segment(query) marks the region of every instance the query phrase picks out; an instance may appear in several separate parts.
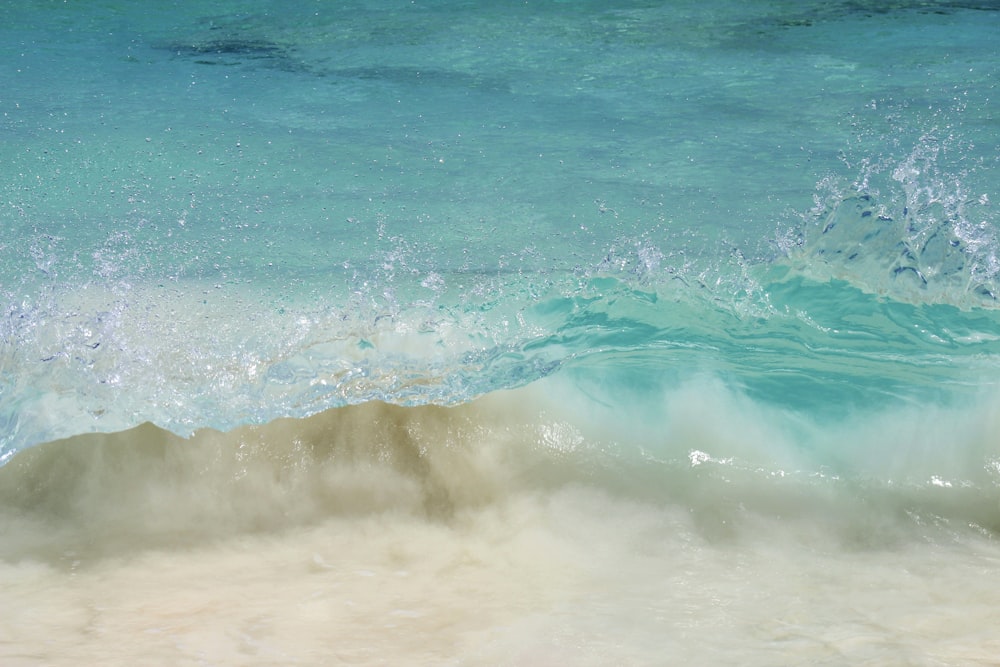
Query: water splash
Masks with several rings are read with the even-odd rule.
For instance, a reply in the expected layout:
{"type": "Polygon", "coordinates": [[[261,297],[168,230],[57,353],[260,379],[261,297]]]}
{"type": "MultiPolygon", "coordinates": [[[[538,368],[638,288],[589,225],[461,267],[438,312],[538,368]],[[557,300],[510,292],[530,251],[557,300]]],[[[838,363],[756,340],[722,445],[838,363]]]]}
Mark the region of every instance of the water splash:
{"type": "Polygon", "coordinates": [[[925,134],[907,156],[893,165],[886,161],[863,163],[860,176],[847,191],[828,179],[820,183],[809,218],[798,239],[787,234],[777,242],[798,269],[817,279],[839,278],[871,293],[911,303],[948,303],[964,308],[996,307],[1000,275],[997,237],[988,193],[971,193],[965,183],[971,171],[954,174],[939,165],[952,141],[942,141],[933,134],[925,134]]]}

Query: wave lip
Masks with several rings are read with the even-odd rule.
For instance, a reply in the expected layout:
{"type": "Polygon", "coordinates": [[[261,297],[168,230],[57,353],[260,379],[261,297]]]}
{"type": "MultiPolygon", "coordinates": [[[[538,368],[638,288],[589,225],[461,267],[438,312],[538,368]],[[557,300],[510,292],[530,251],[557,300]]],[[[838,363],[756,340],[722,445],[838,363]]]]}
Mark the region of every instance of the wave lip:
{"type": "MultiPolygon", "coordinates": [[[[93,431],[118,431],[149,421],[185,437],[203,427],[225,430],[284,417],[305,417],[335,407],[378,400],[403,405],[459,405],[495,391],[525,386],[552,375],[611,372],[623,384],[647,384],[660,391],[702,373],[715,374],[764,403],[792,406],[806,414],[841,413],[863,405],[975,394],[1000,359],[1000,309],[963,310],[947,303],[913,302],[874,295],[843,279],[817,281],[812,270],[801,270],[792,259],[746,267],[745,286],[736,294],[684,279],[658,265],[659,274],[613,273],[604,267],[592,275],[549,274],[546,291],[519,289],[515,275],[489,297],[489,303],[415,302],[410,308],[336,307],[307,293],[295,298],[241,285],[199,288],[198,284],[128,285],[112,290],[93,285],[51,296],[44,306],[26,310],[9,333],[1,379],[4,398],[1,448],[4,457],[33,444],[93,431]]],[[[822,259],[835,256],[816,245],[811,252],[822,259]]]]}

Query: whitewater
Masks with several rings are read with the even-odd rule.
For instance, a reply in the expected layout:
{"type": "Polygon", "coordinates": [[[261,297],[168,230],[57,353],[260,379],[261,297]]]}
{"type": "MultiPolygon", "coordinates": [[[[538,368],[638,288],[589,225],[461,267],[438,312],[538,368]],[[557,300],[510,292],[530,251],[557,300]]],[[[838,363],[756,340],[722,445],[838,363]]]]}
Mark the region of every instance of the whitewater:
{"type": "Polygon", "coordinates": [[[739,2],[726,0],[523,3],[239,0],[161,3],[100,1],[81,5],[31,1],[0,9],[0,500],[0,664],[335,665],[1000,664],[1000,307],[996,115],[1000,6],[993,2],[739,2]]]}

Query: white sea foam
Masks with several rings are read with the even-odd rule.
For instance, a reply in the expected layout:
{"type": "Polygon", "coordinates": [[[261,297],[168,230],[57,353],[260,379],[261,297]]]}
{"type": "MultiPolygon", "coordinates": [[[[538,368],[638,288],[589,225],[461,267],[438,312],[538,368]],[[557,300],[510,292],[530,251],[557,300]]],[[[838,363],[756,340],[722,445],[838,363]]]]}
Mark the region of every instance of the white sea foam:
{"type": "Polygon", "coordinates": [[[0,469],[0,596],[8,612],[0,634],[0,659],[10,665],[149,662],[247,664],[659,664],[680,661],[745,664],[894,662],[988,664],[1000,647],[991,631],[1000,589],[985,575],[1000,564],[993,542],[998,523],[996,401],[964,409],[903,410],[816,429],[790,422],[709,380],[633,404],[614,425],[606,403],[576,395],[559,378],[455,408],[365,405],[335,409],[305,420],[287,419],[226,434],[204,430],[187,441],[148,425],[120,434],[82,436],[25,450],[0,469]]]}
{"type": "Polygon", "coordinates": [[[841,663],[990,664],[1000,647],[993,631],[998,591],[988,574],[1000,564],[992,545],[973,538],[950,544],[909,543],[902,547],[852,550],[834,546],[818,534],[808,543],[773,525],[759,525],[759,539],[710,543],[692,527],[687,511],[626,500],[588,486],[516,495],[445,524],[393,513],[325,520],[314,525],[213,541],[202,545],[126,553],[94,563],[77,563],[71,551],[57,564],[28,561],[0,564],[0,587],[6,611],[0,655],[6,665],[53,664],[385,664],[648,665],[688,661],[710,664],[841,663]]]}

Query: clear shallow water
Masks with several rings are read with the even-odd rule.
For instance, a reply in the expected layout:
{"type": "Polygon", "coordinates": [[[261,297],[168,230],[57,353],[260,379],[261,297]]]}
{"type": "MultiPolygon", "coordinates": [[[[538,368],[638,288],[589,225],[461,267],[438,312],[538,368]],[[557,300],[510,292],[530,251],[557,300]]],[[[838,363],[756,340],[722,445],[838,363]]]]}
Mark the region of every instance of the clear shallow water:
{"type": "Polygon", "coordinates": [[[776,660],[988,664],[992,660],[1000,463],[996,432],[998,340],[996,53],[999,15],[991,3],[900,3],[889,10],[853,3],[556,3],[502,7],[472,3],[222,3],[207,12],[195,2],[152,7],[106,2],[81,7],[30,2],[2,10],[3,91],[0,400],[3,606],[25,610],[1,637],[9,660],[114,660],[125,636],[132,653],[193,662],[549,664],[655,664],[680,659],[769,664],[776,660]]]}

